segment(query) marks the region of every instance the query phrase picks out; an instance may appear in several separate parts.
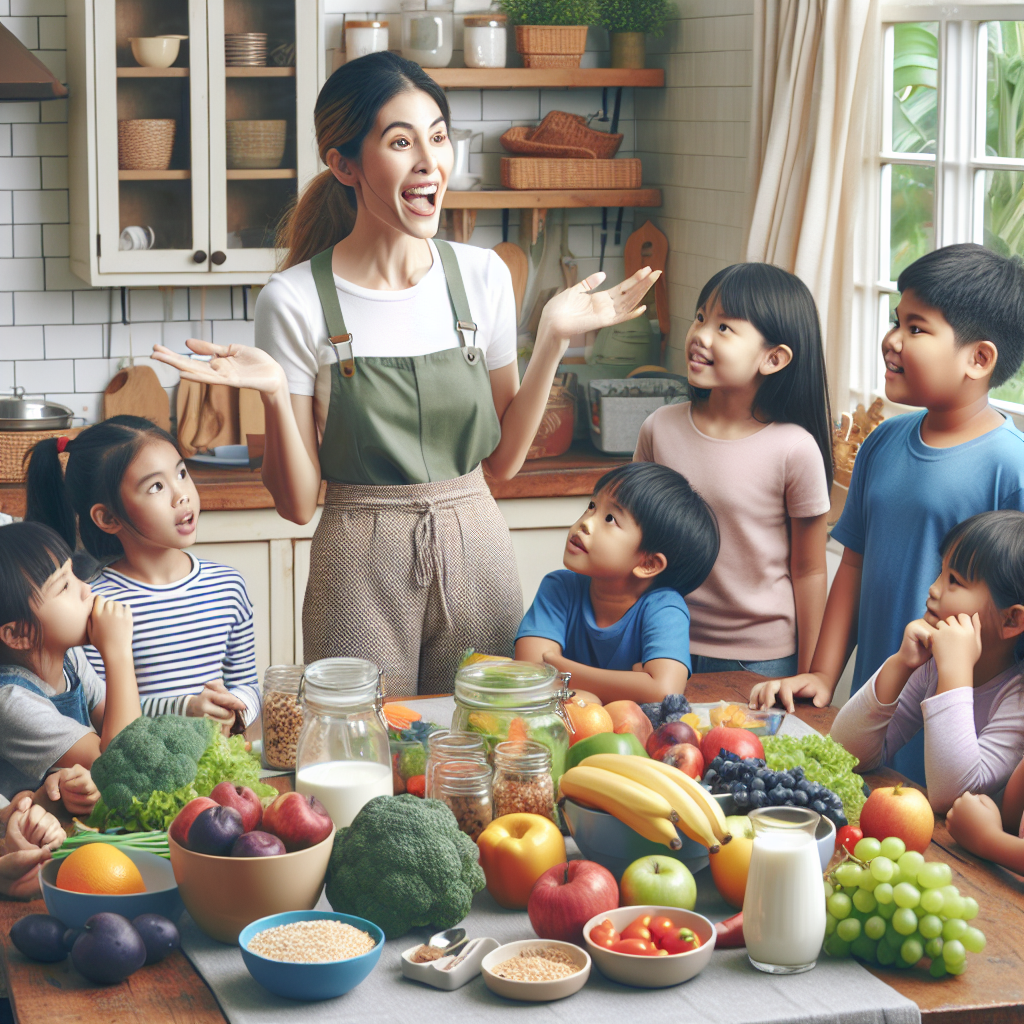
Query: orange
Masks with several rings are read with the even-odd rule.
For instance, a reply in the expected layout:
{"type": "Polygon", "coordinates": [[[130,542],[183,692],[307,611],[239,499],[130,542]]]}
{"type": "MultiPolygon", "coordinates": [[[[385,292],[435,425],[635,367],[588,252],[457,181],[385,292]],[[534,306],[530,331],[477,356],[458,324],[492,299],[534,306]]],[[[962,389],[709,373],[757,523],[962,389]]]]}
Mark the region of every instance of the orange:
{"type": "Polygon", "coordinates": [[[570,740],[570,745],[590,736],[602,733],[609,733],[614,731],[614,724],[611,717],[603,706],[574,699],[565,702],[565,708],[572,723],[575,731],[570,740]]]}
{"type": "Polygon", "coordinates": [[[730,842],[722,846],[718,852],[710,856],[710,867],[713,881],[721,896],[734,908],[742,909],[753,844],[752,826],[746,817],[737,815],[726,818],[726,824],[733,837],[730,842]]]}
{"type": "Polygon", "coordinates": [[[133,861],[117,848],[101,842],[91,842],[72,852],[62,863],[57,873],[56,886],[61,889],[83,893],[119,895],[141,893],[147,891],[142,876],[133,861]]]}

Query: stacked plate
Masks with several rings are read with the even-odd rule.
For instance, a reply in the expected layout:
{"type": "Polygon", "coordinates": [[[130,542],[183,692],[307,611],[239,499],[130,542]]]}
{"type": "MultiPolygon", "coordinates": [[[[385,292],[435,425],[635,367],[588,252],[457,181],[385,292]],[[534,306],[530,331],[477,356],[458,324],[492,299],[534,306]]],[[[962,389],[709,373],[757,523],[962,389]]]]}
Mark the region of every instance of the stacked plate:
{"type": "Polygon", "coordinates": [[[225,62],[227,66],[265,66],[267,62],[268,43],[266,33],[253,32],[247,33],[225,34],[225,62]]]}

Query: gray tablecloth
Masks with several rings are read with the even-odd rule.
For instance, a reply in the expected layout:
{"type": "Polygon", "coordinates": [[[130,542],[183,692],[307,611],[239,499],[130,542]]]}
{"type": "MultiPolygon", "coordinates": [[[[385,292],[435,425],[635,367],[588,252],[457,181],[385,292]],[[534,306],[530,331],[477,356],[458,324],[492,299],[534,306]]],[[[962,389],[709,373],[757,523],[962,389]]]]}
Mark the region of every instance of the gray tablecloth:
{"type": "MultiPolygon", "coordinates": [[[[920,1024],[919,1008],[852,960],[832,961],[822,955],[815,970],[788,978],[762,974],[750,966],[744,950],[718,950],[703,973],[683,985],[661,990],[633,989],[605,979],[595,965],[585,988],[567,1000],[546,1004],[517,1003],[491,994],[480,976],[455,992],[443,992],[401,976],[401,951],[426,940],[431,931],[417,931],[386,943],[378,966],[365,982],[344,996],[324,1002],[298,1003],[279,998],[263,989],[249,975],[237,947],[226,946],[205,936],[186,913],[180,921],[182,948],[211,989],[231,1024],[324,1024],[336,1021],[357,1021],[361,1024],[411,1024],[441,1020],[454,1024],[486,1024],[502,1012],[531,1013],[531,1019],[576,1024],[646,1020],[692,1021],[713,1020],[717,1024],[770,1024],[774,1022],[799,1022],[809,1024],[920,1024]]],[[[478,894],[464,926],[470,936],[492,936],[502,943],[535,937],[525,913],[502,910],[486,891],[478,894]]],[[[716,921],[734,913],[718,895],[707,873],[699,874],[697,911],[716,921]]],[[[429,720],[449,726],[453,707],[450,697],[416,702],[415,707],[429,720]]],[[[796,735],[814,731],[794,717],[788,715],[782,731],[796,735]]],[[[330,910],[325,897],[317,906],[330,910]]]]}

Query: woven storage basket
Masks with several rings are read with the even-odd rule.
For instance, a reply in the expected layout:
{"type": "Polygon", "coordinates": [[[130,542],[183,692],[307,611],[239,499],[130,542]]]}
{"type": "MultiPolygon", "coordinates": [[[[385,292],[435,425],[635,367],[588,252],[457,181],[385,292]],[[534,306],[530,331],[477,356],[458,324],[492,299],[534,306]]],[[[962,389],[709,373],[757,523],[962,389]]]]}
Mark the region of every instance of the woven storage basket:
{"type": "MultiPolygon", "coordinates": [[[[20,483],[26,480],[27,461],[26,457],[35,444],[48,438],[61,436],[76,437],[83,428],[71,428],[62,430],[34,431],[0,431],[0,483],[20,483]]],[[[65,467],[68,455],[65,453],[58,456],[65,467]]]]}
{"type": "Polygon", "coordinates": [[[286,140],[287,120],[229,120],[226,124],[226,159],[228,169],[261,169],[278,168],[284,156],[286,140]]]}
{"type": "Polygon", "coordinates": [[[502,187],[518,190],[539,189],[634,189],[642,186],[642,166],[639,158],[627,158],[611,160],[502,157],[500,172],[502,187]]]}
{"type": "Polygon", "coordinates": [[[553,54],[582,55],[586,47],[587,26],[552,26],[518,25],[515,28],[517,52],[524,55],[531,54],[549,55],[553,54]]]}
{"type": "Polygon", "coordinates": [[[610,159],[615,156],[623,140],[623,134],[598,131],[589,127],[584,117],[560,111],[551,111],[536,127],[514,126],[502,135],[500,141],[504,148],[510,152],[523,155],[583,159],[591,158],[610,159]]]}
{"type": "Polygon", "coordinates": [[[120,170],[167,170],[170,166],[177,125],[174,119],[133,119],[118,121],[118,161],[120,170]]]}

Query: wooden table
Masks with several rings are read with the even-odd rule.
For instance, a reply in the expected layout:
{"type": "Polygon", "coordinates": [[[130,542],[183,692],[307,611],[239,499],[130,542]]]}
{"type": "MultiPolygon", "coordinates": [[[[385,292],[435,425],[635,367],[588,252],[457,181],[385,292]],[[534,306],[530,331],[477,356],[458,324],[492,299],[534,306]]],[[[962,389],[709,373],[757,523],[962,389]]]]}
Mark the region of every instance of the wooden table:
{"type": "MultiPolygon", "coordinates": [[[[969,970],[959,978],[936,981],[919,971],[873,970],[873,974],[919,1005],[928,1024],[1022,1024],[1024,1013],[1024,879],[975,858],[957,846],[938,822],[927,859],[944,861],[952,867],[954,885],[978,901],[980,911],[977,923],[987,935],[988,945],[983,954],[971,955],[969,970]]],[[[210,990],[180,952],[159,964],[141,970],[121,984],[109,987],[93,986],[78,975],[68,960],[60,964],[42,965],[29,962],[9,944],[8,931],[15,921],[28,913],[46,913],[42,900],[26,903],[0,901],[0,963],[5,963],[10,996],[17,1024],[100,1024],[134,1022],[141,1024],[225,1024],[225,1020],[210,990]]],[[[745,673],[721,673],[693,677],[687,693],[693,701],[729,700],[743,702],[755,677],[745,673]]],[[[817,730],[827,734],[837,711],[800,705],[796,716],[817,730]]],[[[864,777],[870,786],[890,785],[901,776],[884,769],[864,777]]]]}

